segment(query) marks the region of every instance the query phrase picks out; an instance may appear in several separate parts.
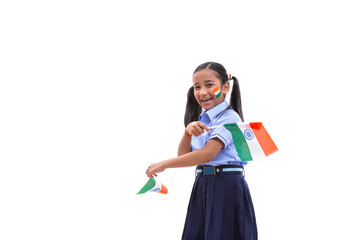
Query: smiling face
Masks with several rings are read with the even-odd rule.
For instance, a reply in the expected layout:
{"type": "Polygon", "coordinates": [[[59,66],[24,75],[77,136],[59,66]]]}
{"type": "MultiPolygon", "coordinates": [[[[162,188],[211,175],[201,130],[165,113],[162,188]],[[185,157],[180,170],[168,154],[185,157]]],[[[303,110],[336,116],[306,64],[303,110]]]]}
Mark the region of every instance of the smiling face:
{"type": "Polygon", "coordinates": [[[221,86],[221,80],[217,77],[216,72],[209,69],[204,69],[197,72],[193,75],[194,91],[194,95],[199,105],[206,110],[210,109],[224,101],[225,97],[229,90],[229,82],[227,82],[221,86]],[[216,92],[216,87],[218,89],[216,92]]]}

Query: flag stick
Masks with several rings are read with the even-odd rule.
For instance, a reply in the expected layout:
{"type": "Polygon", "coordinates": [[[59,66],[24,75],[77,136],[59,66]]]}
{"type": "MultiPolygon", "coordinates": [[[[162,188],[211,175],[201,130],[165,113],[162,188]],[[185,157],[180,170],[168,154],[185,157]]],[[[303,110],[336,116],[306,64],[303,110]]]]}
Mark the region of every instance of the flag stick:
{"type": "MultiPolygon", "coordinates": [[[[248,127],[249,123],[238,123],[238,126],[241,127],[248,127]]],[[[225,125],[216,125],[218,126],[207,127],[210,129],[219,128],[217,127],[222,127],[225,125]]]]}
{"type": "Polygon", "coordinates": [[[208,129],[212,129],[220,127],[223,127],[223,125],[218,125],[216,126],[208,127],[208,129]]]}

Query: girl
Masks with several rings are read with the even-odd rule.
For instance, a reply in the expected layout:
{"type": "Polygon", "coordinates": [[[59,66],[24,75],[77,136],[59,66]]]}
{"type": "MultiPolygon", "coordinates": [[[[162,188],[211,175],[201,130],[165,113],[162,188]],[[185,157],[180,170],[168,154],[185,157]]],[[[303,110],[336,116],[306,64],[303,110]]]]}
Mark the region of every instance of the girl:
{"type": "Polygon", "coordinates": [[[243,121],[240,92],[238,80],[234,77],[229,79],[226,70],[220,63],[208,62],[198,66],[193,75],[193,87],[189,89],[184,121],[185,125],[185,132],[180,142],[178,150],[178,157],[155,163],[150,164],[146,172],[148,177],[152,177],[168,168],[185,167],[197,165],[196,172],[196,177],[189,204],[182,239],[188,240],[257,240],[257,230],[254,210],[249,190],[243,175],[243,167],[247,163],[241,161],[234,146],[231,134],[226,128],[220,127],[209,130],[209,126],[214,126],[243,121]],[[230,88],[229,80],[234,80],[230,101],[230,106],[224,99],[230,88]]]}

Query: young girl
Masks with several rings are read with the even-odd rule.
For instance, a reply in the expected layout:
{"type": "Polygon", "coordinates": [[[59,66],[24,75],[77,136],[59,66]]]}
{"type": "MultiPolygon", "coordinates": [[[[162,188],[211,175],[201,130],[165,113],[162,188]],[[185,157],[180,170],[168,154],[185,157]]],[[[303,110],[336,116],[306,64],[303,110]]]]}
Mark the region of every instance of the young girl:
{"type": "Polygon", "coordinates": [[[229,78],[225,69],[220,63],[208,62],[198,66],[193,75],[193,87],[189,89],[184,121],[185,125],[185,132],[180,142],[178,150],[178,157],[155,163],[151,163],[146,172],[148,177],[152,177],[168,168],[186,167],[197,165],[196,172],[196,177],[189,204],[182,239],[189,240],[257,240],[257,228],[253,206],[249,190],[243,175],[244,171],[243,167],[247,163],[241,161],[236,151],[231,134],[226,128],[222,127],[211,129],[208,127],[222,125],[228,123],[235,123],[243,121],[239,83],[235,77],[229,78]],[[230,88],[229,80],[234,80],[230,101],[230,106],[224,99],[230,88]]]}

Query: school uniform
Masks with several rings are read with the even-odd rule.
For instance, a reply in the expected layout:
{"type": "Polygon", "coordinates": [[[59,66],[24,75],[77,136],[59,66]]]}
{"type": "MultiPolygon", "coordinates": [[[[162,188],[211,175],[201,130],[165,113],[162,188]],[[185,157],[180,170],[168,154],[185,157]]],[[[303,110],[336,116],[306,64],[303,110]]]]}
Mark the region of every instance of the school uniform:
{"type": "MultiPolygon", "coordinates": [[[[191,195],[186,219],[182,237],[182,240],[257,240],[257,230],[255,214],[248,186],[244,178],[244,167],[247,163],[241,161],[234,146],[231,134],[226,128],[220,127],[212,130],[210,134],[206,132],[198,137],[192,136],[191,141],[192,151],[202,148],[211,139],[217,138],[223,142],[224,146],[213,160],[201,166],[197,166],[195,181],[191,195]]],[[[210,127],[220,125],[227,123],[234,123],[242,121],[239,116],[234,110],[229,108],[228,103],[225,101],[220,104],[207,111],[203,112],[199,117],[199,121],[210,127]]]]}

